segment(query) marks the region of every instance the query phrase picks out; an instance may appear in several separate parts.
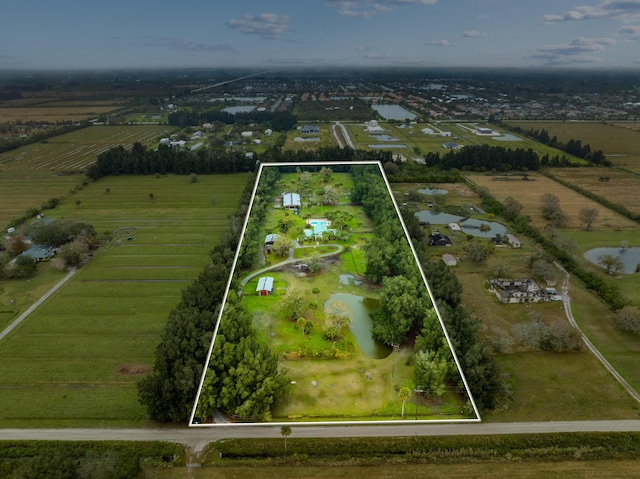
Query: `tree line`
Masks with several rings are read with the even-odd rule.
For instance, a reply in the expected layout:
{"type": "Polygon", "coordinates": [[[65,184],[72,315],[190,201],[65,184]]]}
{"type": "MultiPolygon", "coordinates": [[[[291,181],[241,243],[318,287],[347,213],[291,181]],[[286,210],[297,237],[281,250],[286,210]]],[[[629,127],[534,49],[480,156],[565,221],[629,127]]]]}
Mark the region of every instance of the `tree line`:
{"type": "Polygon", "coordinates": [[[96,162],[87,169],[87,176],[93,180],[107,176],[128,175],[171,174],[187,175],[192,173],[199,174],[222,174],[252,171],[256,168],[256,158],[249,158],[242,152],[231,152],[209,149],[203,149],[196,152],[192,152],[173,148],[167,145],[160,145],[157,150],[149,149],[137,141],[129,151],[122,146],[112,148],[98,155],[96,162]]]}
{"type": "Polygon", "coordinates": [[[542,130],[534,129],[526,130],[518,126],[509,126],[513,131],[533,139],[541,143],[560,150],[599,166],[611,166],[612,164],[606,157],[601,150],[592,151],[589,144],[582,144],[581,140],[571,139],[564,143],[559,141],[556,135],[551,137],[548,131],[543,128],[542,130]]]}
{"type": "Polygon", "coordinates": [[[255,123],[268,124],[274,131],[287,131],[294,127],[298,121],[296,117],[289,112],[254,111],[248,112],[239,112],[234,114],[220,110],[208,109],[203,111],[195,109],[185,109],[170,114],[168,117],[168,124],[174,126],[185,127],[207,123],[219,122],[230,125],[233,124],[246,124],[255,123]]]}
{"type": "Polygon", "coordinates": [[[538,155],[533,149],[508,149],[507,148],[485,145],[466,146],[458,150],[450,150],[443,154],[436,152],[427,153],[424,158],[427,166],[448,170],[454,169],[484,172],[493,170],[500,171],[522,170],[537,171],[540,166],[540,160],[538,155]]]}

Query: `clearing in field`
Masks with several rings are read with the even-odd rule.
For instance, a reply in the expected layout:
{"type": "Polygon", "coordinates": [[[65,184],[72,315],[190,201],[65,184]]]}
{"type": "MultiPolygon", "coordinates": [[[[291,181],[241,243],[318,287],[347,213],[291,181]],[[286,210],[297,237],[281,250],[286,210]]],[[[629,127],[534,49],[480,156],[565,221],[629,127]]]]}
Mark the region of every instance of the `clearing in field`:
{"type": "Polygon", "coordinates": [[[212,343],[190,424],[203,426],[233,423],[291,423],[302,424],[403,421],[479,421],[479,415],[424,276],[379,163],[371,162],[359,164],[262,164],[212,343]]]}

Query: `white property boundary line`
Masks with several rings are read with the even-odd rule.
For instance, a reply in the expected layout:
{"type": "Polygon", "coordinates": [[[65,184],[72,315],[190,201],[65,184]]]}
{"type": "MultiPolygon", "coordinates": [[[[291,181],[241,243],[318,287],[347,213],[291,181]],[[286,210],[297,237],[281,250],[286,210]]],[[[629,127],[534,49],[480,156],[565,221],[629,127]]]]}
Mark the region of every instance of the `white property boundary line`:
{"type": "Polygon", "coordinates": [[[64,284],[74,275],[76,271],[73,267],[66,276],[61,280],[52,288],[33,304],[21,315],[3,331],[0,334],[0,341],[7,335],[16,327],[31,313],[41,304],[64,284]]]}
{"type": "Polygon", "coordinates": [[[456,353],[437,306],[432,292],[420,263],[404,222],[397,203],[393,195],[389,182],[379,161],[367,161],[345,162],[331,161],[329,162],[313,162],[265,163],[260,164],[241,234],[239,243],[234,256],[233,264],[229,277],[211,342],[192,411],[189,420],[189,427],[217,427],[224,426],[228,427],[259,426],[318,426],[357,425],[412,424],[463,423],[476,423],[481,421],[481,417],[456,353]],[[264,167],[287,167],[291,166],[302,167],[333,166],[331,165],[349,166],[372,165],[377,166],[384,181],[407,240],[415,261],[431,300],[432,306],[438,317],[440,324],[471,403],[476,417],[475,419],[423,420],[351,421],[286,422],[194,424],[194,419],[210,361],[216,337],[218,332],[242,245],[250,215],[252,210],[257,189],[264,167]]]}

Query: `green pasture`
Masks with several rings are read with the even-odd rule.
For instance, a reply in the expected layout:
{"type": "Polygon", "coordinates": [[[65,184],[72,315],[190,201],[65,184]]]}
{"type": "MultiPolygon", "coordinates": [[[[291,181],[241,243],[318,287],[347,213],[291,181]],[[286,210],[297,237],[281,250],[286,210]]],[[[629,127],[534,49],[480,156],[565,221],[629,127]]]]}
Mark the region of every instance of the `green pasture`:
{"type": "Polygon", "coordinates": [[[40,206],[51,198],[59,198],[69,194],[73,190],[82,186],[84,175],[78,175],[58,176],[51,171],[31,170],[20,171],[16,170],[6,170],[4,166],[0,164],[0,228],[4,229],[11,221],[21,217],[29,210],[40,206]]]}
{"type": "Polygon", "coordinates": [[[549,421],[610,419],[626,419],[637,418],[640,408],[637,402],[615,381],[594,356],[587,352],[567,353],[537,352],[527,352],[498,356],[498,362],[508,376],[508,383],[512,392],[512,399],[508,407],[485,415],[484,419],[491,422],[549,421]]]}
{"type": "MultiPolygon", "coordinates": [[[[151,370],[157,345],[169,312],[180,300],[181,292],[200,272],[208,260],[208,253],[227,226],[228,215],[234,212],[248,177],[244,174],[233,175],[201,176],[196,184],[184,176],[150,177],[109,177],[88,185],[51,212],[48,216],[92,223],[98,232],[109,231],[115,234],[111,241],[94,252],[94,257],[66,284],[25,320],[0,345],[0,367],[4,371],[0,381],[0,425],[36,425],[38,420],[74,425],[123,424],[133,425],[145,423],[145,410],[137,401],[136,382],[151,370]],[[153,189],[154,200],[147,194],[153,189]]],[[[50,272],[41,276],[51,284],[63,274],[58,272],[52,279],[50,272]]],[[[51,269],[51,265],[43,264],[39,267],[51,269]]],[[[0,297],[4,302],[7,287],[0,297]]],[[[40,275],[31,281],[42,281],[40,275]]]]}
{"type": "Polygon", "coordinates": [[[636,173],[640,173],[640,132],[624,127],[624,123],[617,121],[615,125],[601,122],[507,122],[527,130],[547,130],[551,137],[556,136],[561,142],[566,142],[572,139],[581,140],[582,144],[589,144],[592,151],[601,150],[613,164],[636,173]]]}

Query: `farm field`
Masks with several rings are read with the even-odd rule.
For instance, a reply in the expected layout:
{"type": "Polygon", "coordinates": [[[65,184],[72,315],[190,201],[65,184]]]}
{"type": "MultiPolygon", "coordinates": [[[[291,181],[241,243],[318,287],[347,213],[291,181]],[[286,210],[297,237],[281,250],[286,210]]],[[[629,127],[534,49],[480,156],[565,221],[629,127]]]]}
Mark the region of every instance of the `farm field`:
{"type": "Polygon", "coordinates": [[[617,122],[613,124],[598,122],[507,122],[527,130],[546,129],[551,137],[556,136],[562,142],[566,142],[571,139],[581,140],[583,144],[589,144],[592,151],[601,150],[614,165],[640,174],[640,132],[634,123],[627,123],[617,122]]]}
{"type": "MultiPolygon", "coordinates": [[[[137,401],[136,381],[151,370],[154,354],[169,312],[178,302],[182,291],[200,272],[208,260],[208,253],[228,224],[228,215],[236,211],[239,198],[249,178],[246,174],[232,175],[200,176],[195,184],[184,176],[107,177],[89,185],[48,213],[50,217],[89,222],[101,233],[108,230],[114,233],[114,240],[97,250],[94,257],[64,286],[18,326],[0,345],[0,368],[3,372],[0,381],[0,427],[23,427],[49,425],[142,425],[145,421],[145,410],[137,401]]],[[[51,264],[41,264],[40,268],[51,268],[51,264]]]]}
{"type": "Polygon", "coordinates": [[[640,213],[640,193],[640,177],[618,169],[594,167],[592,168],[554,168],[550,169],[551,173],[558,178],[572,184],[577,186],[625,207],[629,210],[636,213],[640,213]]]}
{"type": "Polygon", "coordinates": [[[4,107],[0,107],[0,122],[13,123],[21,124],[28,121],[53,123],[58,122],[83,121],[81,120],[93,119],[103,114],[118,110],[121,107],[110,105],[97,105],[91,104],[84,106],[67,106],[55,105],[46,106],[40,105],[33,107],[10,108],[4,107]]]}
{"type": "Polygon", "coordinates": [[[591,228],[595,230],[634,230],[638,227],[636,223],[614,212],[605,209],[595,202],[546,177],[536,173],[531,173],[528,181],[524,181],[520,178],[511,178],[477,174],[468,174],[469,179],[479,186],[488,188],[491,193],[500,201],[510,196],[517,199],[523,206],[522,214],[530,217],[534,226],[542,229],[547,223],[540,213],[540,199],[543,194],[550,193],[558,196],[560,206],[568,217],[568,222],[565,229],[578,229],[583,227],[577,215],[582,208],[596,208],[600,213],[591,228]]]}
{"type": "Polygon", "coordinates": [[[93,126],[55,137],[45,141],[28,145],[12,151],[0,154],[0,170],[5,171],[40,171],[56,172],[81,171],[95,162],[97,155],[113,147],[122,145],[126,149],[130,149],[134,142],[139,142],[145,145],[155,144],[161,136],[165,136],[176,128],[165,125],[137,125],[133,126],[93,126]]]}
{"type": "Polygon", "coordinates": [[[4,170],[0,165],[0,227],[4,230],[5,226],[11,221],[21,217],[30,209],[39,207],[48,200],[52,198],[57,198],[68,195],[73,190],[82,186],[84,175],[57,175],[50,171],[22,171],[14,170],[10,171],[4,170]]]}

